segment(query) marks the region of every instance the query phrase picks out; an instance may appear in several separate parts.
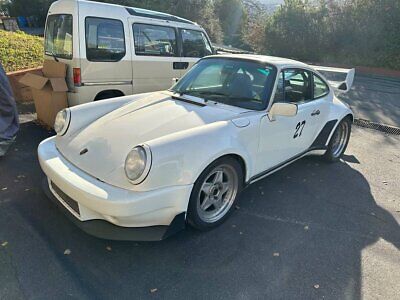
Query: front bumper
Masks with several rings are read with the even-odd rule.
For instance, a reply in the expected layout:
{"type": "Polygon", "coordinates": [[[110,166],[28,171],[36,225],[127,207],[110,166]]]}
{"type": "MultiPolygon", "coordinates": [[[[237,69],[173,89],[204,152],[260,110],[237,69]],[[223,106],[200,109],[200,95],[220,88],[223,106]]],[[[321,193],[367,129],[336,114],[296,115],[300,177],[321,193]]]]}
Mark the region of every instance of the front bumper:
{"type": "Polygon", "coordinates": [[[56,147],[54,136],[42,142],[38,148],[39,163],[47,177],[47,182],[45,190],[49,197],[61,206],[74,223],[87,232],[98,237],[109,239],[128,240],[160,240],[179,230],[184,228],[186,210],[192,187],[191,185],[169,187],[145,192],[137,192],[116,187],[103,182],[89,175],[73,165],[63,157],[56,147]]]}

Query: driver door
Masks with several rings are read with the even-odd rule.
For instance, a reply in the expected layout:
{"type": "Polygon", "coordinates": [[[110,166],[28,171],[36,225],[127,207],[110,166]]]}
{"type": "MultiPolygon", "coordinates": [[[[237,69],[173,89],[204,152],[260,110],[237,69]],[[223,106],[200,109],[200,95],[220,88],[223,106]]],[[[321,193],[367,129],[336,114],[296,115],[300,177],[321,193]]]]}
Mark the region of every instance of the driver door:
{"type": "Polygon", "coordinates": [[[278,102],[295,103],[298,107],[297,115],[292,117],[282,116],[275,116],[274,120],[270,120],[268,114],[261,119],[260,130],[260,139],[258,156],[257,173],[268,172],[303,154],[311,145],[315,137],[316,127],[316,123],[313,119],[316,115],[318,108],[315,101],[312,101],[312,76],[309,71],[301,69],[285,69],[279,74],[277,90],[273,99],[274,103],[278,102]]]}

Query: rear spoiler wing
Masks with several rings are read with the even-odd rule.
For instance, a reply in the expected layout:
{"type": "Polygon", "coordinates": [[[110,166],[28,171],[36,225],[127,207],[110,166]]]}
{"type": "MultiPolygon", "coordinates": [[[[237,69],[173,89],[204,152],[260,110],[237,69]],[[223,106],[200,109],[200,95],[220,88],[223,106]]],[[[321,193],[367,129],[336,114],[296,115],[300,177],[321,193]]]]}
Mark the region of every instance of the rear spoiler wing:
{"type": "Polygon", "coordinates": [[[341,93],[347,93],[351,88],[353,84],[354,80],[355,73],[355,69],[336,68],[332,67],[316,66],[311,66],[318,71],[322,72],[326,72],[337,73],[346,74],[346,78],[345,81],[340,81],[328,80],[329,84],[333,87],[336,92],[341,93]]]}

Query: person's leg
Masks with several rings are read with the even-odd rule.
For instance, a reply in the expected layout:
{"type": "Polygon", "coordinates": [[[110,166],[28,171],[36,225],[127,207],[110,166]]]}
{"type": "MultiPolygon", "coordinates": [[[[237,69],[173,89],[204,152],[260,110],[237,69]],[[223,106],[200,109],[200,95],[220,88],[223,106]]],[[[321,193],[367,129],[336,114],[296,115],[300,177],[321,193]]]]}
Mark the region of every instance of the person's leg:
{"type": "Polygon", "coordinates": [[[16,104],[13,95],[11,87],[6,74],[0,62],[0,156],[4,156],[7,151],[10,147],[14,141],[16,136],[19,129],[19,125],[18,114],[16,104]]]}

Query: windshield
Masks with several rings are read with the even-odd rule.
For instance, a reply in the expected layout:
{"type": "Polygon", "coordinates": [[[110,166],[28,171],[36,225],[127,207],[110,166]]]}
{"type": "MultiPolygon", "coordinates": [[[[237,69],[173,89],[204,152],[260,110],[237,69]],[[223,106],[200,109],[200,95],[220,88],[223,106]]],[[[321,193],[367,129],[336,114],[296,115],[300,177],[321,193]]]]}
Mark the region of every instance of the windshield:
{"type": "Polygon", "coordinates": [[[199,61],[171,90],[173,92],[195,96],[214,101],[253,110],[261,110],[266,109],[276,75],[276,68],[270,65],[242,59],[218,58],[209,58],[199,61]]]}
{"type": "Polygon", "coordinates": [[[49,15],[47,19],[46,29],[45,36],[45,54],[55,56],[62,58],[68,59],[72,59],[72,15],[62,14],[58,14],[56,15],[49,15]]]}

